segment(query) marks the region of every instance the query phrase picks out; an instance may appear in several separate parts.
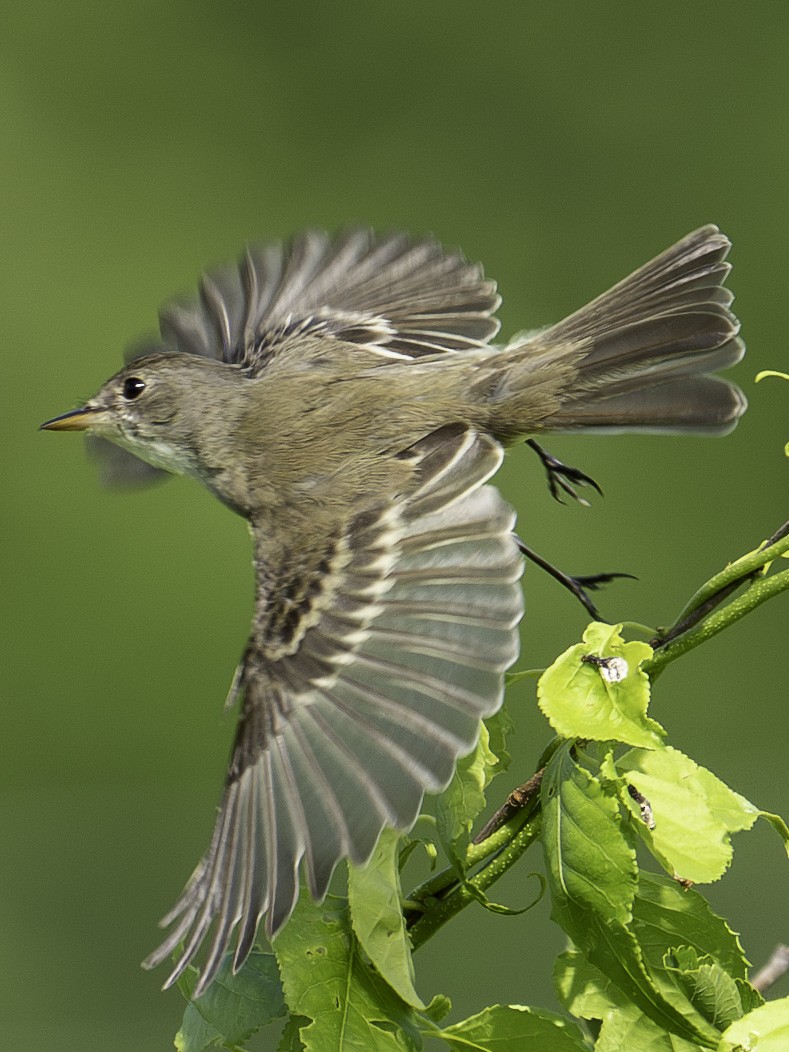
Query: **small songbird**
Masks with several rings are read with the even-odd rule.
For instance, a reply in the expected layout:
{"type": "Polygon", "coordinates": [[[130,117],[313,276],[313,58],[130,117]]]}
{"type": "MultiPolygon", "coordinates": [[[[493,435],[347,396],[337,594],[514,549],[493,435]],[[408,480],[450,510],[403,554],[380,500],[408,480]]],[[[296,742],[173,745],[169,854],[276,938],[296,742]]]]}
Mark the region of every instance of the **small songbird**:
{"type": "Polygon", "coordinates": [[[154,967],[184,943],[167,986],[181,974],[211,933],[196,993],[203,993],[235,939],[234,967],[245,961],[264,915],[266,934],[274,937],[292,913],[299,893],[299,868],[314,899],[321,900],[339,860],[367,861],[383,827],[410,828],[424,795],[446,787],[458,759],[474,747],[481,720],[501,706],[504,672],[517,657],[522,567],[511,510],[488,481],[513,442],[551,431],[727,433],[747,406],[737,386],[710,374],[736,363],[744,352],[726,288],[728,239],[712,225],[692,233],[597,299],[554,326],[493,346],[500,298],[480,267],[435,242],[359,229],[334,237],[307,231],[288,244],[249,249],[238,264],[205,273],[196,300],[169,305],[160,314],[162,342],[133,358],[84,405],[42,425],[46,430],[85,431],[118,447],[108,470],[119,482],[165,471],[192,475],[248,521],[254,542],[256,596],[252,629],[230,693],[242,710],[211,845],[164,924],[173,930],[145,964],[154,967]]]}

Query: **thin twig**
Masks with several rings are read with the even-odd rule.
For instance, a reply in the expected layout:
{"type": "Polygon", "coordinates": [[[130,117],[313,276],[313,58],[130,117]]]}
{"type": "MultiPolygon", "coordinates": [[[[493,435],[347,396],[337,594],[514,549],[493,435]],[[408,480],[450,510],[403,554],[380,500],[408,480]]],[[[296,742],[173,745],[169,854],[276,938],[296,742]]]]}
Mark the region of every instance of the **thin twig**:
{"type": "Polygon", "coordinates": [[[744,584],[755,581],[764,574],[766,565],[789,550],[789,521],[787,521],[754,551],[736,560],[710,579],[692,596],[670,628],[659,633],[651,642],[654,649],[664,647],[691,629],[711,613],[730,595],[744,584]]]}
{"type": "Polygon", "coordinates": [[[759,993],[764,994],[789,971],[789,945],[779,944],[763,967],[751,978],[751,984],[759,993]]]}
{"type": "Polygon", "coordinates": [[[517,813],[529,804],[540,788],[545,769],[544,766],[524,783],[512,791],[505,802],[494,814],[478,834],[472,839],[472,844],[477,845],[486,840],[517,813]]]}
{"type": "Polygon", "coordinates": [[[763,577],[753,583],[748,590],[722,609],[714,612],[693,629],[657,649],[652,657],[642,665],[642,670],[648,674],[653,681],[662,669],[678,657],[699,645],[740,619],[767,600],[780,593],[789,590],[789,568],[769,577],[763,577]]]}

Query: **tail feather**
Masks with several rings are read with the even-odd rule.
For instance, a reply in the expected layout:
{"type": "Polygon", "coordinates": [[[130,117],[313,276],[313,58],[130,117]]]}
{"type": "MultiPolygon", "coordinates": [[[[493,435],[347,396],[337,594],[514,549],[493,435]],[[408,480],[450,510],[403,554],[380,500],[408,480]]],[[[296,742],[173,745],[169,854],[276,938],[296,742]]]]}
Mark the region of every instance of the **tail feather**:
{"type": "Polygon", "coordinates": [[[542,419],[541,430],[622,430],[722,434],[732,429],[747,406],[744,396],[734,384],[707,374],[729,367],[741,359],[745,348],[738,336],[739,322],[730,308],[734,295],[722,286],[731,268],[725,261],[731,242],[712,225],[697,230],[563,321],[508,349],[512,352],[532,351],[532,383],[539,380],[541,372],[564,362],[571,366],[564,388],[558,392],[558,407],[542,419]]]}
{"type": "Polygon", "coordinates": [[[660,433],[695,433],[713,435],[725,435],[733,429],[746,406],[745,400],[738,388],[717,376],[700,375],[674,377],[655,384],[578,402],[565,408],[553,417],[551,426],[557,430],[568,431],[594,430],[598,433],[628,431],[660,433]]]}
{"type": "MultiPolygon", "coordinates": [[[[575,342],[585,339],[597,340],[623,323],[657,314],[674,313],[687,309],[698,289],[707,289],[711,295],[701,297],[704,304],[716,300],[731,268],[725,261],[731,242],[713,225],[707,225],[690,234],[586,305],[542,334],[558,342],[575,342]]],[[[734,297],[724,290],[724,314],[736,322],[726,309],[734,297]]]]}

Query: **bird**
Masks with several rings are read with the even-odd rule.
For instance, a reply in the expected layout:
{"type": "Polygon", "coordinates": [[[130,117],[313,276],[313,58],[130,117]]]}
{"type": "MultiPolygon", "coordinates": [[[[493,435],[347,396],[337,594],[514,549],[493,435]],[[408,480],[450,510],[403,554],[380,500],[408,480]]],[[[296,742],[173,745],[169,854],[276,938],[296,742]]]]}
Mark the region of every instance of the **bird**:
{"type": "Polygon", "coordinates": [[[132,349],[124,366],[84,404],[41,425],[47,431],[84,431],[104,459],[107,477],[122,485],[174,473],[192,476],[248,522],[254,544],[255,598],[252,627],[230,691],[241,712],[210,846],[162,926],[171,930],[144,964],[152,968],[177,954],[167,987],[195,960],[202,960],[194,996],[204,993],[228,953],[237,971],[253,947],[261,922],[271,940],[296,908],[301,874],[312,899],[322,900],[340,860],[368,861],[383,827],[409,830],[427,792],[440,792],[479,738],[480,722],[502,705],[504,674],[518,656],[522,565],[512,510],[490,482],[509,447],[547,432],[631,432],[727,434],[747,407],[739,387],[714,374],[738,362],[745,351],[727,287],[729,239],[711,224],[693,232],[560,323],[496,344],[500,295],[481,267],[433,239],[355,228],[333,235],[310,229],[285,242],[248,248],[237,263],[211,268],[200,278],[198,296],[170,302],[160,312],[161,339],[132,349]]]}

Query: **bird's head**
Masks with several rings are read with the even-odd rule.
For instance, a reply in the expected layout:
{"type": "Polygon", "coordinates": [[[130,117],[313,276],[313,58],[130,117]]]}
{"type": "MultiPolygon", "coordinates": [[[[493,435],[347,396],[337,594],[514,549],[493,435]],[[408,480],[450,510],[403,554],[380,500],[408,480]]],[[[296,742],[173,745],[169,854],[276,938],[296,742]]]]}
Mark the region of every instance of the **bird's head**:
{"type": "Polygon", "coordinates": [[[113,376],[84,405],[45,422],[40,428],[52,431],[82,431],[111,441],[153,465],[178,474],[191,474],[203,480],[214,471],[243,399],[243,379],[237,367],[193,355],[161,352],[138,357],[113,376]]]}

